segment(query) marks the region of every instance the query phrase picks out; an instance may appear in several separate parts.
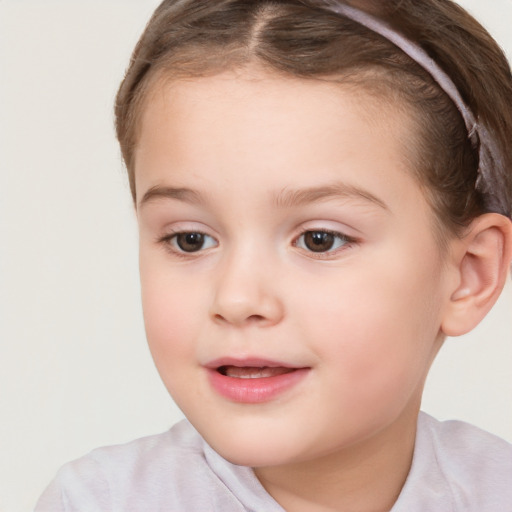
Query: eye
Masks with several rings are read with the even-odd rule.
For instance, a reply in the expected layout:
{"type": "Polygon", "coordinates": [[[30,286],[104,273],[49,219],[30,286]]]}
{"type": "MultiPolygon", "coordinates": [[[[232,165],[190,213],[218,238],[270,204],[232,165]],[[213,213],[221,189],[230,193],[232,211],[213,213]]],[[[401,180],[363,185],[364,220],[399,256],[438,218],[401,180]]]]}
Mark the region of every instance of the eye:
{"type": "Polygon", "coordinates": [[[340,233],[322,230],[311,230],[303,233],[298,237],[295,243],[295,246],[308,251],[316,253],[323,253],[336,250],[352,242],[352,239],[340,233]]]}
{"type": "Polygon", "coordinates": [[[212,237],[200,232],[180,232],[169,237],[165,237],[164,241],[166,241],[176,252],[192,253],[207,249],[217,245],[217,241],[212,237]]]}

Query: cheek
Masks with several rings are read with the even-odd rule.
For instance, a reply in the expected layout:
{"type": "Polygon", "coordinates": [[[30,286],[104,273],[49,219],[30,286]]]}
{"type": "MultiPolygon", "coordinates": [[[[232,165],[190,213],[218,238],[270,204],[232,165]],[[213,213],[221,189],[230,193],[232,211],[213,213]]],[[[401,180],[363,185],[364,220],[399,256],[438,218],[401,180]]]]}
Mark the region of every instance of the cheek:
{"type": "Polygon", "coordinates": [[[197,338],[198,323],[197,304],[194,293],[190,290],[179,293],[172,292],[175,288],[160,280],[147,279],[143,275],[142,284],[142,298],[147,342],[156,368],[164,385],[179,407],[185,410],[188,403],[194,403],[199,400],[197,387],[189,385],[194,377],[194,369],[190,363],[197,360],[196,355],[196,346],[193,341],[197,338]]]}
{"type": "Polygon", "coordinates": [[[401,265],[388,264],[380,268],[367,266],[344,276],[342,281],[333,280],[326,286],[319,287],[312,295],[317,298],[303,303],[300,318],[305,319],[300,327],[310,340],[319,360],[330,366],[329,379],[329,388],[339,390],[350,390],[347,394],[337,391],[336,399],[349,401],[351,407],[377,407],[391,396],[399,403],[407,399],[410,393],[422,383],[435,352],[435,343],[439,329],[439,317],[438,296],[428,271],[419,272],[401,265]],[[315,319],[308,323],[307,318],[315,319]]]}
{"type": "Polygon", "coordinates": [[[195,347],[191,342],[196,336],[201,323],[200,318],[201,301],[205,299],[200,292],[200,285],[189,278],[185,278],[186,283],[182,283],[176,273],[171,273],[156,261],[147,261],[141,257],[141,280],[142,302],[147,341],[155,363],[165,382],[166,376],[177,368],[183,367],[182,362],[185,357],[190,359],[195,347]]]}

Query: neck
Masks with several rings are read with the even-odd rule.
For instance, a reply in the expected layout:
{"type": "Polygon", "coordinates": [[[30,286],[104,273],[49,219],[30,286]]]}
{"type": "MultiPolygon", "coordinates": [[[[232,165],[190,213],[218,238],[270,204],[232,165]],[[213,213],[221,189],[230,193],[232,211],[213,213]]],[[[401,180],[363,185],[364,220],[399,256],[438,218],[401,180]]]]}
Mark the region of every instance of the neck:
{"type": "Polygon", "coordinates": [[[408,475],[411,465],[415,441],[418,406],[409,412],[405,412],[399,419],[370,438],[333,454],[309,461],[280,466],[255,469],[255,474],[270,495],[288,512],[329,512],[342,510],[348,512],[389,512],[395,503],[408,475]]]}

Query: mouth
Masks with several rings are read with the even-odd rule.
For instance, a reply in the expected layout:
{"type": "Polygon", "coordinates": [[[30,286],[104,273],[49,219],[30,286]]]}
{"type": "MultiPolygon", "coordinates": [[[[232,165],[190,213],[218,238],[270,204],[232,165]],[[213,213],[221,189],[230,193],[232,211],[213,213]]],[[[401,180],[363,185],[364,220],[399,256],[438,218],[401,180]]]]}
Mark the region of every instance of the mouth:
{"type": "Polygon", "coordinates": [[[227,377],[242,379],[254,379],[269,378],[287,374],[296,371],[296,368],[282,367],[274,367],[264,366],[258,367],[246,366],[242,367],[231,365],[223,365],[218,367],[216,371],[227,377]]]}
{"type": "Polygon", "coordinates": [[[310,368],[306,367],[298,367],[276,362],[257,359],[244,360],[224,359],[215,361],[205,366],[208,371],[210,385],[216,393],[233,402],[251,404],[269,402],[280,397],[300,384],[309,372],[310,368]]]}

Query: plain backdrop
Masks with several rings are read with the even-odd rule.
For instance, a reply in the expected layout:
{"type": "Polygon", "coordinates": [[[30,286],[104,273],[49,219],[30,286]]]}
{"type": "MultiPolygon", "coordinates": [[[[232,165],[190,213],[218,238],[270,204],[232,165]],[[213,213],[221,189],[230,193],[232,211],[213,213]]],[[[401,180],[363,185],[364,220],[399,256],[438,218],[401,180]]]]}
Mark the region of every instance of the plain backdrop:
{"type": "MultiPolygon", "coordinates": [[[[101,445],[121,442],[166,429],[182,416],[161,385],[146,347],[140,304],[137,269],[137,233],[128,187],[113,130],[112,106],[115,92],[137,38],[158,1],[149,0],[0,0],[0,479],[0,512],[28,511],[61,464],[101,445]]],[[[499,304],[472,334],[446,343],[429,377],[423,408],[440,419],[455,418],[467,420],[512,441],[512,290],[509,284],[499,304]]],[[[480,19],[512,57],[512,0],[468,0],[460,1],[480,19]]]]}

